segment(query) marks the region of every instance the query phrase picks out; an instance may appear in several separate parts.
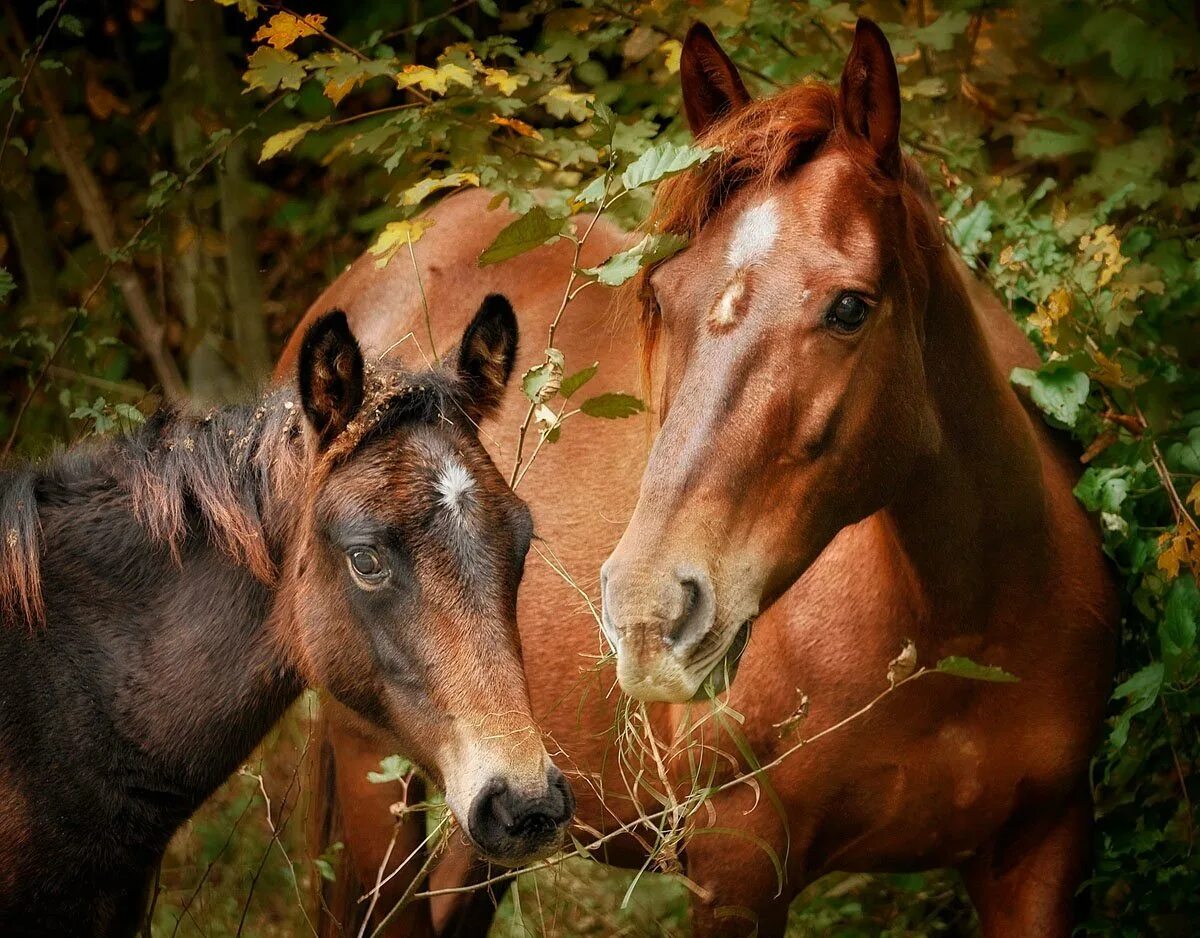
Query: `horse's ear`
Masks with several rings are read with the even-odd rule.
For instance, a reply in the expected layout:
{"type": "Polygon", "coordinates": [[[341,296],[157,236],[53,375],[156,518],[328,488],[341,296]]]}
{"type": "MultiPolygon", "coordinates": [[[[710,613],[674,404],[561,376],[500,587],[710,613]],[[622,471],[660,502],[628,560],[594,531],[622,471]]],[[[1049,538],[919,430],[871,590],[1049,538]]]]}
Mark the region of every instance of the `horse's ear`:
{"type": "Polygon", "coordinates": [[[358,412],[363,402],[364,386],[364,364],[362,352],[350,329],[344,312],[334,309],[316,320],[307,330],[301,346],[298,377],[301,401],[304,411],[317,435],[320,447],[324,449],[342,432],[358,412]]]}
{"type": "Polygon", "coordinates": [[[710,29],[698,21],[689,30],[682,49],[680,61],[680,73],[685,109],[693,136],[698,137],[718,118],[739,109],[751,100],[750,96],[735,64],[722,49],[710,29]]]}
{"type": "Polygon", "coordinates": [[[514,368],[518,342],[518,323],[512,307],[507,298],[499,294],[491,294],[485,298],[479,310],[463,334],[459,349],[457,370],[467,392],[464,408],[470,418],[477,423],[490,414],[498,405],[514,368]]]}
{"type": "Polygon", "coordinates": [[[899,141],[901,103],[896,65],[889,43],[877,23],[861,17],[857,22],[854,41],[841,77],[840,92],[841,110],[849,132],[866,139],[874,150],[878,164],[886,172],[896,175],[901,167],[899,141]]]}

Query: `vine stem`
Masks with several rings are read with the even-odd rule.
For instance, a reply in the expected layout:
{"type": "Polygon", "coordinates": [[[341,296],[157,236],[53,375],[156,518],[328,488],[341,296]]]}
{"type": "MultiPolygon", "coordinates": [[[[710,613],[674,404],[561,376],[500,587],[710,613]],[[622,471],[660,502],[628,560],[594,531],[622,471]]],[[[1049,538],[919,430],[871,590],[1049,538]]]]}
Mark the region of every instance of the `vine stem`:
{"type": "MultiPolygon", "coordinates": [[[[924,677],[946,673],[923,666],[907,677],[888,687],[859,709],[841,720],[790,747],[774,759],[751,772],[745,773],[714,788],[708,797],[754,780],[758,776],[776,767],[800,749],[830,734],[863,717],[885,699],[907,684],[924,677]]],[[[588,856],[577,848],[574,852],[557,855],[520,869],[508,871],[467,886],[449,887],[413,893],[411,899],[420,899],[471,892],[505,882],[525,873],[534,872],[557,865],[575,856],[588,856]]],[[[672,811],[670,807],[650,814],[640,816],[636,821],[622,824],[583,847],[589,852],[627,833],[633,834],[634,825],[662,819],[672,811]]],[[[372,938],[379,935],[378,929],[372,938]]]]}
{"type": "MultiPolygon", "coordinates": [[[[601,198],[595,211],[582,235],[574,239],[574,250],[569,274],[559,307],[548,328],[547,348],[553,348],[556,333],[566,309],[570,302],[579,291],[574,289],[583,247],[602,214],[618,200],[621,192],[611,199],[601,198]]],[[[523,461],[523,449],[529,426],[532,420],[537,404],[531,401],[519,429],[515,459],[509,482],[511,488],[515,489],[524,474],[520,472],[523,461]]],[[[613,165],[611,160],[605,174],[605,187],[606,191],[611,176],[613,165]]],[[[530,464],[535,457],[531,456],[530,464]]]]}

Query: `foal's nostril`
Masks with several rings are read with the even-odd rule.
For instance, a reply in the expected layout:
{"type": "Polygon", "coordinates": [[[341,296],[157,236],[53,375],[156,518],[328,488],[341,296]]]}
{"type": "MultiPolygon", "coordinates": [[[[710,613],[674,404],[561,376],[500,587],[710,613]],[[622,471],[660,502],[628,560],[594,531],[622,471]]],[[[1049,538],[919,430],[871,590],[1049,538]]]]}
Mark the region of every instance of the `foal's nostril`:
{"type": "Polygon", "coordinates": [[[469,816],[469,829],[472,836],[483,850],[495,857],[518,858],[548,847],[573,816],[575,801],[569,785],[557,767],[551,767],[547,774],[547,788],[544,794],[532,797],[513,791],[503,779],[493,778],[481,791],[472,805],[469,816]]]}

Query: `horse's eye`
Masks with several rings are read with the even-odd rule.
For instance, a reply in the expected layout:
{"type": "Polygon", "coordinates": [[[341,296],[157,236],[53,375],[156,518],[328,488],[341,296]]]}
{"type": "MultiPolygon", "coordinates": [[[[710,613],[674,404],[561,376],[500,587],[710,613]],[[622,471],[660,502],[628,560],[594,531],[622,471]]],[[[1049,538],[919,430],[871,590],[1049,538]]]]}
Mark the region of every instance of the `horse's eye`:
{"type": "Polygon", "coordinates": [[[363,586],[369,588],[381,585],[387,578],[389,572],[385,563],[375,549],[363,547],[351,548],[347,553],[347,559],[352,576],[363,586]]]}
{"type": "Polygon", "coordinates": [[[842,332],[847,333],[857,331],[865,322],[869,313],[869,306],[861,296],[853,293],[843,293],[837,299],[826,315],[826,323],[842,332]]]}

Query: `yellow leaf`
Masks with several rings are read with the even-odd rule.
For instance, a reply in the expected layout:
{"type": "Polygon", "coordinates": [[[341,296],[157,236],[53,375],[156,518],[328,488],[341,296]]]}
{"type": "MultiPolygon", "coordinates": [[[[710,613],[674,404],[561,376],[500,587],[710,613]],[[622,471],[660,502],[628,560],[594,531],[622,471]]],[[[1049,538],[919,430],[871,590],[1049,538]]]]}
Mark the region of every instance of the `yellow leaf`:
{"type": "Polygon", "coordinates": [[[1094,350],[1090,353],[1096,368],[1091,369],[1091,374],[1095,379],[1108,386],[1113,387],[1134,388],[1144,380],[1126,374],[1119,362],[1107,356],[1098,350],[1094,350]]]}
{"type": "Polygon", "coordinates": [[[396,78],[398,88],[402,89],[417,85],[427,91],[439,94],[446,94],[450,82],[469,88],[473,83],[473,76],[468,70],[454,63],[444,63],[435,69],[422,65],[407,65],[396,78]]]}
{"type": "Polygon", "coordinates": [[[1061,287],[1052,292],[1045,302],[1038,307],[1034,314],[1030,316],[1030,322],[1041,330],[1043,338],[1047,345],[1054,346],[1058,340],[1058,322],[1070,313],[1072,305],[1071,292],[1061,287]]]}
{"type": "Polygon", "coordinates": [[[671,39],[664,42],[659,46],[659,50],[664,53],[666,70],[671,74],[675,74],[679,71],[682,48],[681,42],[675,39],[671,39]]]}
{"type": "Polygon", "coordinates": [[[327,82],[324,88],[324,95],[336,105],[340,104],[347,94],[351,92],[358,83],[357,79],[351,78],[341,82],[331,80],[327,82]]]}
{"type": "Polygon", "coordinates": [[[479,178],[476,174],[468,172],[459,172],[440,177],[430,177],[406,189],[401,198],[401,204],[406,206],[417,205],[433,192],[443,189],[470,185],[478,186],[480,182],[479,178]]]}
{"type": "Polygon", "coordinates": [[[1200,480],[1193,485],[1193,486],[1186,497],[1185,502],[1192,508],[1193,512],[1200,514],[1200,480]]]}
{"type": "Polygon", "coordinates": [[[264,142],[259,161],[260,163],[270,159],[282,152],[289,151],[312,130],[324,125],[327,121],[323,119],[322,121],[302,123],[273,135],[264,142]]]}
{"type": "Polygon", "coordinates": [[[539,99],[540,103],[544,104],[549,112],[554,116],[561,119],[569,116],[579,121],[587,119],[591,112],[589,106],[594,98],[593,94],[573,92],[568,86],[560,85],[554,87],[539,99]]]}
{"type": "Polygon", "coordinates": [[[1179,574],[1181,567],[1186,566],[1194,573],[1200,572],[1200,543],[1190,530],[1181,530],[1177,527],[1174,532],[1163,533],[1158,540],[1160,551],[1156,563],[1168,580],[1174,580],[1179,574]]]}
{"type": "Polygon", "coordinates": [[[511,75],[506,69],[484,67],[484,83],[489,86],[496,87],[504,96],[511,96],[516,90],[529,82],[529,76],[521,74],[511,75]]]}
{"type": "Polygon", "coordinates": [[[418,218],[389,223],[369,248],[370,253],[377,258],[375,264],[377,269],[384,269],[397,252],[420,239],[427,229],[433,226],[435,220],[426,218],[418,218]]]}
{"type": "Polygon", "coordinates": [[[1079,250],[1090,261],[1095,262],[1098,266],[1098,287],[1104,287],[1122,270],[1130,260],[1121,253],[1120,243],[1115,234],[1115,228],[1111,225],[1103,225],[1080,239],[1079,250]]]}
{"type": "Polygon", "coordinates": [[[490,119],[491,123],[510,128],[522,136],[528,137],[537,140],[543,140],[543,137],[539,131],[527,123],[519,119],[513,118],[503,117],[499,115],[492,115],[490,119]]]}
{"type": "Polygon", "coordinates": [[[285,49],[301,37],[316,35],[322,31],[327,17],[317,14],[306,15],[301,19],[289,13],[279,13],[271,17],[270,21],[259,28],[253,38],[257,42],[266,42],[277,49],[285,49]]]}

